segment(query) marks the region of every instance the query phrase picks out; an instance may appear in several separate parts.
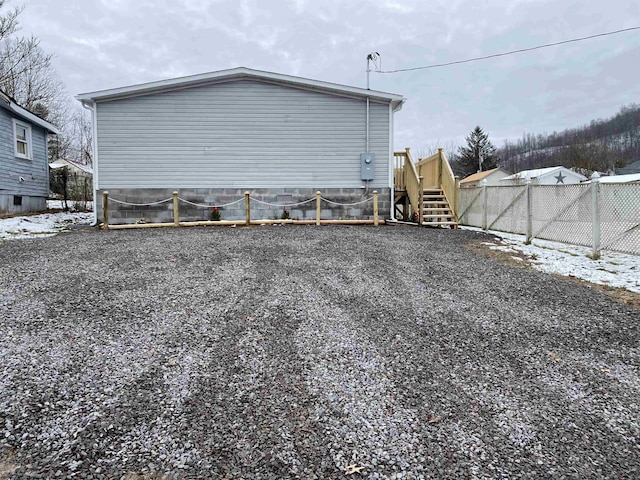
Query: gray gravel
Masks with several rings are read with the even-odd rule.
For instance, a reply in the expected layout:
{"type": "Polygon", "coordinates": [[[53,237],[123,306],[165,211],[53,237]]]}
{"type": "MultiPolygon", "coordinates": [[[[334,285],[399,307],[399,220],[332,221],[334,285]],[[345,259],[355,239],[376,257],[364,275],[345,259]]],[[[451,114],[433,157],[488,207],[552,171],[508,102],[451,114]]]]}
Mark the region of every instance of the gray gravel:
{"type": "Polygon", "coordinates": [[[464,250],[465,242],[482,238],[479,233],[404,227],[255,227],[65,233],[53,238],[0,244],[0,478],[225,478],[232,479],[339,478],[640,478],[640,311],[617,303],[596,292],[535,271],[504,266],[464,250]]]}

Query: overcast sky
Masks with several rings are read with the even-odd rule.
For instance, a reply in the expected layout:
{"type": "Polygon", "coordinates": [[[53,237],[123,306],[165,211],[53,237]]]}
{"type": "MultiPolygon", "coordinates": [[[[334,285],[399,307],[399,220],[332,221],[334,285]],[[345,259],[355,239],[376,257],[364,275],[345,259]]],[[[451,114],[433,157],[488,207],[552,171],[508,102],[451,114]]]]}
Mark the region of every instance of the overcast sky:
{"type": "MultiPolygon", "coordinates": [[[[277,0],[11,0],[9,5],[26,4],[21,18],[22,33],[39,36],[43,49],[55,54],[55,68],[71,94],[242,66],[361,87],[365,87],[366,55],[374,50],[381,54],[383,69],[390,70],[454,61],[640,25],[640,0],[577,1],[517,0],[490,1],[434,0],[277,0]]],[[[371,73],[371,88],[404,95],[408,102],[396,115],[395,148],[423,148],[460,142],[477,124],[486,129],[497,146],[526,132],[541,133],[577,126],[615,114],[623,104],[640,103],[640,30],[486,61],[435,69],[393,74],[371,73]]]]}

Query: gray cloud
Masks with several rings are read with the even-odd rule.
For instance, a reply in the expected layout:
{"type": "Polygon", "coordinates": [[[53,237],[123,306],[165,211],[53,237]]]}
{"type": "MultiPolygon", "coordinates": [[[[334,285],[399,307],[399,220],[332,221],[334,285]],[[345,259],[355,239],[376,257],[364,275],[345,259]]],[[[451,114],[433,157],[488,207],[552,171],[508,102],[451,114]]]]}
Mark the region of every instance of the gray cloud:
{"type": "MultiPolygon", "coordinates": [[[[636,1],[583,2],[562,0],[481,1],[329,0],[324,1],[302,0],[265,1],[251,0],[158,0],[154,1],[106,0],[30,0],[21,18],[24,33],[39,36],[45,49],[56,54],[55,65],[70,94],[241,66],[360,86],[365,84],[365,56],[372,51],[380,51],[384,69],[405,68],[466,58],[628,27],[640,24],[640,4],[636,1]]],[[[406,95],[408,101],[396,118],[396,148],[460,141],[477,123],[484,127],[497,143],[525,132],[551,132],[614,114],[621,105],[640,101],[637,63],[640,51],[640,32],[634,32],[482,62],[392,75],[372,74],[372,88],[406,95]]]]}

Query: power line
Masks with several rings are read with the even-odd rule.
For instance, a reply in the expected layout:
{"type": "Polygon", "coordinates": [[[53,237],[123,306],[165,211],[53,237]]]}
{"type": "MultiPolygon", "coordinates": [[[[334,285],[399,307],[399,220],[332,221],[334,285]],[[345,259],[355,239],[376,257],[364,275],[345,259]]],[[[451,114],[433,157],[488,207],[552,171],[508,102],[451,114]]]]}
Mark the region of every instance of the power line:
{"type": "Polygon", "coordinates": [[[383,71],[378,69],[377,73],[387,74],[411,71],[429,69],[454,65],[489,59],[499,57],[536,50],[564,44],[572,43],[600,37],[602,37],[640,29],[640,26],[637,26],[624,29],[587,36],[558,42],[540,45],[534,47],[526,48],[505,52],[479,57],[445,63],[409,68],[383,71]]]}

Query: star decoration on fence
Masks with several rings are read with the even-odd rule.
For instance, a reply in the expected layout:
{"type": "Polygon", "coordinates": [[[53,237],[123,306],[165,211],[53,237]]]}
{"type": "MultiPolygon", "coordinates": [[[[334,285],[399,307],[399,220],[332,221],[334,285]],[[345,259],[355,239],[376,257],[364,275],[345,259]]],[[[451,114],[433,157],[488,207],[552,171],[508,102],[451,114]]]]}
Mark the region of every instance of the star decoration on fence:
{"type": "Polygon", "coordinates": [[[562,175],[562,172],[559,172],[559,175],[554,177],[557,181],[556,184],[564,184],[564,179],[567,177],[562,175]]]}

